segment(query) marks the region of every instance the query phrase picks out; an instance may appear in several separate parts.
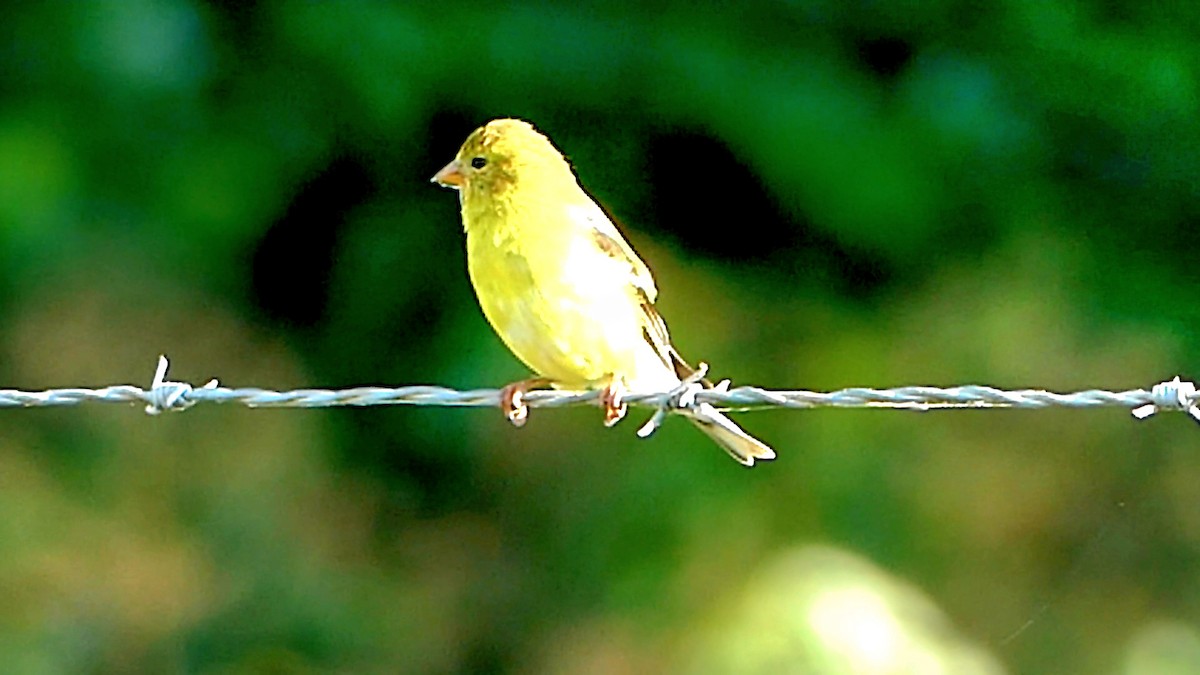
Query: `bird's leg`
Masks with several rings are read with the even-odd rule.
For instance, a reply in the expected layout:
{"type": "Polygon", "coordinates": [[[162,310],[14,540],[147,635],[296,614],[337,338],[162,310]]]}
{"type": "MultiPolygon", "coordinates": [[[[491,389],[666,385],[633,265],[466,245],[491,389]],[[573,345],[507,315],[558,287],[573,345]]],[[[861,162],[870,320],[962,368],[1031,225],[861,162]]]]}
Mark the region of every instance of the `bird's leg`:
{"type": "Polygon", "coordinates": [[[528,407],[523,400],[523,395],[532,390],[548,388],[552,382],[546,378],[530,378],[509,384],[502,388],[499,395],[499,405],[506,418],[515,426],[520,427],[526,423],[528,416],[528,407]]]}
{"type": "Polygon", "coordinates": [[[604,412],[604,423],[606,427],[611,427],[623,419],[627,411],[627,406],[623,400],[626,389],[624,382],[621,378],[611,375],[606,386],[600,391],[599,403],[604,412]]]}

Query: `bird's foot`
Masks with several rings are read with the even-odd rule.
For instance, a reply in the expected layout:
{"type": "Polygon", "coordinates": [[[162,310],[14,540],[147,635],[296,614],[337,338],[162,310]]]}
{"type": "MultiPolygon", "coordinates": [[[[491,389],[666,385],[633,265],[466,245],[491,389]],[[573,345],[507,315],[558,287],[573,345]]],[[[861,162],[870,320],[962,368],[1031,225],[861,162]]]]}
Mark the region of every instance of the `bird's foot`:
{"type": "Polygon", "coordinates": [[[532,390],[549,388],[551,382],[545,378],[531,378],[509,384],[502,388],[499,395],[499,405],[506,418],[511,423],[515,426],[520,427],[524,425],[528,418],[528,407],[523,400],[524,395],[532,390]]]}
{"type": "Polygon", "coordinates": [[[623,399],[625,388],[623,381],[618,378],[614,378],[600,391],[599,403],[604,412],[604,423],[606,427],[611,427],[620,421],[626,415],[627,406],[623,399]]]}

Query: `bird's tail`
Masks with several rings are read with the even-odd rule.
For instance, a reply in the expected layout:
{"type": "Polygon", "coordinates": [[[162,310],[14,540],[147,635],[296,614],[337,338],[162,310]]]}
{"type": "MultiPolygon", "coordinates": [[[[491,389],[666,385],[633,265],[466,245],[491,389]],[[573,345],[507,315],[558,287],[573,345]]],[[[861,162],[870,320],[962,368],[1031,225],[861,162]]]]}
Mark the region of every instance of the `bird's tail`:
{"type": "Polygon", "coordinates": [[[756,460],[770,460],[775,458],[774,450],[748,434],[722,413],[709,404],[702,403],[688,411],[686,416],[702,431],[711,438],[737,461],[746,466],[753,466],[756,460]]]}

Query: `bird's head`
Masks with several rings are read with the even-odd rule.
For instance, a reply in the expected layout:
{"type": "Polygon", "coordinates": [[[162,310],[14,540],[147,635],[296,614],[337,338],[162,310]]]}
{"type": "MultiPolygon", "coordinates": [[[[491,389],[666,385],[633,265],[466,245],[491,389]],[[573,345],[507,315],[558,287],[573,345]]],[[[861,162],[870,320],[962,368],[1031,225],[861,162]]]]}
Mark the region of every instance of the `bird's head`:
{"type": "Polygon", "coordinates": [[[527,122],[516,119],[496,119],[475,130],[462,145],[455,158],[433,177],[432,181],[444,186],[459,190],[464,201],[471,201],[479,197],[501,197],[520,181],[524,184],[534,183],[545,186],[564,179],[575,180],[568,163],[548,139],[527,122]]]}

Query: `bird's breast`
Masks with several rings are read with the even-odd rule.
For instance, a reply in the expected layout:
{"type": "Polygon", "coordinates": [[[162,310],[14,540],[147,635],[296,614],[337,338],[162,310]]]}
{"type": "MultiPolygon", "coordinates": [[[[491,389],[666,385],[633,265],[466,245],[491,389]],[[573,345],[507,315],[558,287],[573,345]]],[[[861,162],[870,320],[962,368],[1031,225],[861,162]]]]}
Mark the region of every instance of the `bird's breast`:
{"type": "Polygon", "coordinates": [[[588,386],[613,373],[634,381],[652,378],[657,386],[660,377],[673,377],[644,336],[645,316],[637,300],[627,267],[597,247],[591,231],[561,217],[527,212],[524,219],[498,218],[484,226],[467,228],[468,270],[484,315],[511,351],[537,373],[565,385],[588,386]]]}

